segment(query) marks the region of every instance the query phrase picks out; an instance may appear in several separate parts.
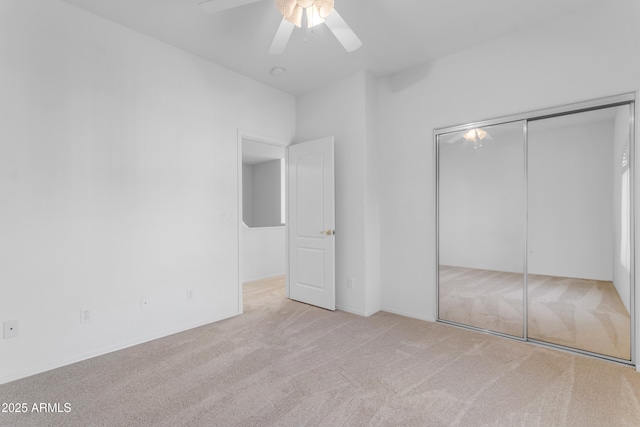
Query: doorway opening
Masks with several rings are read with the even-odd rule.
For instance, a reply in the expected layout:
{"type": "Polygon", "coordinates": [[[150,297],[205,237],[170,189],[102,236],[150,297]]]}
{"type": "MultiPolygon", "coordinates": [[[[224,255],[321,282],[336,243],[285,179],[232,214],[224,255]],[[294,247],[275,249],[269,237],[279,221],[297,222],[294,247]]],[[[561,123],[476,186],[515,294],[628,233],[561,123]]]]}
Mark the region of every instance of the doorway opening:
{"type": "Polygon", "coordinates": [[[252,301],[262,301],[269,296],[280,295],[286,297],[286,253],[286,175],[285,170],[286,146],[284,142],[258,135],[239,131],[238,140],[238,163],[239,261],[239,311],[244,312],[244,304],[243,291],[264,295],[259,298],[252,298],[252,301]]]}

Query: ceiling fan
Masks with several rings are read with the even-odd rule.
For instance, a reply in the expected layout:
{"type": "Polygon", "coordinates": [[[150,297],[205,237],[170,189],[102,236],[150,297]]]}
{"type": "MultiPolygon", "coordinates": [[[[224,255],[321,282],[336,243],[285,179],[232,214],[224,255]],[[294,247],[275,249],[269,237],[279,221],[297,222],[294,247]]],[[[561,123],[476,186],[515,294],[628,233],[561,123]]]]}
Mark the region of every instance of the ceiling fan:
{"type": "MultiPolygon", "coordinates": [[[[283,17],[269,50],[269,54],[282,54],[286,47],[295,27],[309,29],[324,22],[348,53],[353,52],[362,45],[361,41],[334,8],[334,0],[275,0],[276,5],[283,17]]],[[[216,13],[264,0],[203,0],[199,3],[204,13],[216,13]]]]}

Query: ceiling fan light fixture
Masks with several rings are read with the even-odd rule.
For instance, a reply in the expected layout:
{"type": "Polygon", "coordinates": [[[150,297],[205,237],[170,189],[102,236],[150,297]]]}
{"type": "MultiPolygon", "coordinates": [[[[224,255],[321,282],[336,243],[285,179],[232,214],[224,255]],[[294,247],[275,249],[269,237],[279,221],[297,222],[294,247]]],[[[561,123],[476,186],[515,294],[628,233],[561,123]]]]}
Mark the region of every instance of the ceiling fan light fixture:
{"type": "Polygon", "coordinates": [[[298,5],[296,0],[276,0],[275,2],[278,9],[283,16],[286,17],[290,16],[293,12],[294,8],[298,5]]]}
{"type": "MultiPolygon", "coordinates": [[[[269,54],[278,55],[283,53],[296,26],[301,28],[304,24],[307,30],[323,23],[349,54],[362,46],[362,42],[341,16],[334,8],[335,0],[274,0],[276,7],[283,17],[268,50],[269,54]]],[[[259,2],[263,0],[198,0],[200,6],[205,13],[218,13],[241,6],[259,2]]],[[[314,32],[310,31],[305,34],[314,32]]]]}
{"type": "Polygon", "coordinates": [[[472,129],[463,134],[463,138],[468,141],[474,141],[476,140],[476,136],[475,129],[472,129]]]}
{"type": "Polygon", "coordinates": [[[333,11],[334,5],[334,0],[275,0],[276,5],[281,14],[283,15],[284,19],[298,27],[302,27],[302,18],[303,12],[306,12],[307,27],[311,28],[325,22],[324,19],[333,11]]]}
{"type": "Polygon", "coordinates": [[[463,134],[464,139],[468,141],[474,141],[481,140],[485,139],[487,135],[486,131],[480,128],[475,128],[470,130],[463,134]]]}
{"type": "Polygon", "coordinates": [[[303,8],[298,5],[295,5],[291,14],[283,17],[283,18],[296,26],[300,28],[302,25],[302,16],[304,11],[303,8]]]}
{"type": "Polygon", "coordinates": [[[334,9],[334,0],[316,0],[314,6],[318,11],[319,14],[322,19],[326,18],[334,9]]]}
{"type": "Polygon", "coordinates": [[[320,15],[318,11],[319,10],[314,7],[310,7],[306,9],[305,9],[307,17],[307,26],[308,28],[312,28],[325,22],[325,21],[320,15]]]}

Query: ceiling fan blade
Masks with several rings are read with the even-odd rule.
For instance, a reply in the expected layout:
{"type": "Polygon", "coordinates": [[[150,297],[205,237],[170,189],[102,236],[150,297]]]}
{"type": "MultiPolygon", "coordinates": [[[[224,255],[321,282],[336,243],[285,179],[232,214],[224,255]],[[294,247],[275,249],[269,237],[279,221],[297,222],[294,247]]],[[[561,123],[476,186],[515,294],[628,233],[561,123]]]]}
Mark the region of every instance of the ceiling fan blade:
{"type": "Polygon", "coordinates": [[[325,18],[325,23],[334,35],[347,51],[348,52],[353,52],[362,46],[362,42],[339,14],[335,9],[325,18]]]}
{"type": "Polygon", "coordinates": [[[202,10],[206,13],[215,13],[230,9],[248,4],[257,2],[262,0],[204,0],[199,3],[202,10]]]}
{"type": "Polygon", "coordinates": [[[295,25],[283,18],[277,31],[275,35],[272,43],[269,49],[269,54],[282,54],[287,46],[289,39],[295,27],[295,25]]]}

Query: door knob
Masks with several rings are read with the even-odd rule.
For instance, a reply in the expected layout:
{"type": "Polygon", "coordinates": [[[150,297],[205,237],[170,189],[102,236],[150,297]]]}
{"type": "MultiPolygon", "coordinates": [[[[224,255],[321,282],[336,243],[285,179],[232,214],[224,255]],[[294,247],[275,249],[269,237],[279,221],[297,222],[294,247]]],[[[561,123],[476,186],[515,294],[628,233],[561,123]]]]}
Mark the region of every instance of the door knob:
{"type": "Polygon", "coordinates": [[[323,234],[328,236],[335,235],[335,230],[328,229],[324,231],[319,232],[321,233],[319,234],[323,234]]]}

